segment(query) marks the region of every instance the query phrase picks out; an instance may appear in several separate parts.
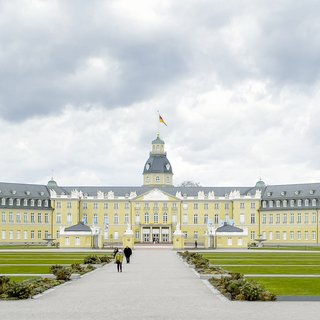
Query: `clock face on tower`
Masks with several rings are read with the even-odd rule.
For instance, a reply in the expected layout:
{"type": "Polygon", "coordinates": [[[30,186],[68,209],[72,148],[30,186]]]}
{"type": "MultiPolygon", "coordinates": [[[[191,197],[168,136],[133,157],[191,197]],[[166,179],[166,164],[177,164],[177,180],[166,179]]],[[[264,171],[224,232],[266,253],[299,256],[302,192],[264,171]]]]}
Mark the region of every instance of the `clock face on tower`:
{"type": "Polygon", "coordinates": [[[149,170],[150,166],[150,164],[148,162],[146,165],[146,170],[149,170]]]}

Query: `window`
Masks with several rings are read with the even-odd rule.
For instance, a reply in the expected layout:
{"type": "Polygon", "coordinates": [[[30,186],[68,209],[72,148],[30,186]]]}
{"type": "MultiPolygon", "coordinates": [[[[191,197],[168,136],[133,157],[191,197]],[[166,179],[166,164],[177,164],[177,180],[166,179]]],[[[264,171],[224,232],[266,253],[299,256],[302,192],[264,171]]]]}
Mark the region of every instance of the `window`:
{"type": "Polygon", "coordinates": [[[45,213],[45,223],[49,223],[49,214],[47,213],[45,213]]]}
{"type": "Polygon", "coordinates": [[[56,208],[61,208],[61,202],[59,200],[56,204],[56,208]]]}
{"type": "Polygon", "coordinates": [[[316,206],[316,199],[312,199],[312,206],[316,206]]]}
{"type": "Polygon", "coordinates": [[[312,231],[312,240],[316,240],[316,231],[312,231]]]}
{"type": "Polygon", "coordinates": [[[198,238],[198,231],[194,231],[194,239],[197,240],[198,238]]]}
{"type": "Polygon", "coordinates": [[[42,237],[42,235],[41,230],[38,230],[38,239],[41,239],[42,237]]]}
{"type": "Polygon", "coordinates": [[[93,216],[93,224],[96,225],[98,224],[98,215],[96,212],[93,216]]]}
{"type": "Polygon", "coordinates": [[[280,207],[280,200],[277,200],[276,203],[276,207],[280,207]]]}
{"type": "Polygon", "coordinates": [[[159,217],[158,213],[154,213],[154,218],[153,216],[154,220],[153,218],[154,222],[155,223],[159,223],[159,217]]]}
{"type": "Polygon", "coordinates": [[[315,224],[316,222],[316,213],[312,213],[312,223],[315,224]]]}
{"type": "Polygon", "coordinates": [[[44,206],[47,207],[48,207],[48,202],[49,204],[48,200],[45,200],[44,202],[44,206]]]}
{"type": "Polygon", "coordinates": [[[9,205],[12,206],[13,204],[13,199],[11,197],[9,200],[9,205]]]}
{"type": "Polygon", "coordinates": [[[266,201],[263,201],[262,203],[262,207],[265,208],[266,208],[266,201]]]}
{"type": "Polygon", "coordinates": [[[124,219],[125,224],[129,224],[129,215],[130,214],[126,213],[124,219]]]}
{"type": "Polygon", "coordinates": [[[287,200],[283,200],[283,207],[287,207],[287,200]]]}
{"type": "Polygon", "coordinates": [[[13,240],[13,230],[10,230],[9,233],[9,239],[12,240],[13,240]]]}
{"type": "Polygon", "coordinates": [[[253,212],[251,215],[251,220],[250,218],[251,224],[255,224],[256,222],[256,216],[253,212]]]}
{"type": "Polygon", "coordinates": [[[20,199],[16,199],[16,205],[19,206],[20,206],[20,202],[21,200],[20,199]]]}
{"type": "Polygon", "coordinates": [[[140,232],[139,231],[135,231],[135,239],[139,240],[140,238],[140,232]]]}
{"type": "Polygon", "coordinates": [[[193,222],[194,224],[198,224],[198,214],[194,214],[193,218],[193,222]]]}
{"type": "Polygon", "coordinates": [[[21,238],[21,232],[19,229],[17,232],[17,240],[20,240],[21,238]]]}
{"type": "Polygon", "coordinates": [[[300,224],[301,224],[302,220],[301,222],[301,213],[298,213],[297,219],[297,223],[300,224]]]}
{"type": "Polygon", "coordinates": [[[13,214],[11,211],[9,214],[9,223],[13,223],[14,222],[13,219],[13,214]]]}
{"type": "Polygon", "coordinates": [[[205,214],[204,217],[204,224],[208,224],[208,214],[205,214]]]}
{"type": "Polygon", "coordinates": [[[305,240],[309,240],[309,235],[308,231],[305,231],[305,240]]]}
{"type": "Polygon", "coordinates": [[[67,203],[67,208],[69,208],[69,210],[72,206],[71,202],[69,200],[67,203]]]}
{"type": "Polygon", "coordinates": [[[273,214],[269,214],[269,224],[273,224],[273,214]]]}
{"type": "Polygon", "coordinates": [[[175,209],[177,208],[177,203],[174,202],[172,205],[172,208],[175,209]]]}
{"type": "Polygon", "coordinates": [[[294,224],[294,213],[290,213],[290,224],[294,224]]]}
{"type": "Polygon", "coordinates": [[[80,239],[81,238],[77,237],[75,239],[75,244],[76,246],[80,246],[80,239]]]}
{"type": "Polygon", "coordinates": [[[168,206],[167,202],[164,202],[163,204],[163,208],[166,209],[168,208],[168,206]]]}
{"type": "Polygon", "coordinates": [[[305,199],[305,206],[309,206],[309,199],[305,199]]]}
{"type": "Polygon", "coordinates": [[[16,221],[17,223],[21,223],[21,215],[22,214],[18,213],[16,215],[16,221]]]}
{"type": "Polygon", "coordinates": [[[204,203],[204,210],[208,210],[208,203],[204,203]]]}
{"type": "Polygon", "coordinates": [[[251,231],[250,234],[250,239],[253,240],[255,239],[255,231],[251,231]]]}
{"type": "Polygon", "coordinates": [[[292,231],[290,231],[290,240],[294,240],[294,232],[292,231]]]}
{"type": "Polygon", "coordinates": [[[135,218],[135,222],[136,224],[140,224],[140,214],[138,213],[136,213],[135,218]]]}
{"type": "Polygon", "coordinates": [[[6,213],[4,212],[2,212],[2,221],[1,219],[2,223],[6,223],[6,213]]]}
{"type": "Polygon", "coordinates": [[[297,202],[298,207],[301,207],[302,203],[302,200],[299,199],[297,202]]]}
{"type": "Polygon", "coordinates": [[[197,210],[198,210],[198,203],[194,203],[194,209],[197,210]]]}
{"type": "Polygon", "coordinates": [[[106,201],[104,204],[104,209],[108,209],[108,203],[106,201]]]}
{"type": "Polygon", "coordinates": [[[145,223],[149,223],[149,213],[145,213],[144,218],[145,223]]]}
{"type": "Polygon", "coordinates": [[[72,222],[72,214],[71,213],[67,213],[67,224],[71,224],[72,222]]]}
{"type": "Polygon", "coordinates": [[[278,231],[276,231],[276,240],[280,240],[280,232],[278,231]]]}
{"type": "Polygon", "coordinates": [[[27,240],[28,238],[28,233],[25,229],[24,231],[24,240],[27,240]]]}
{"type": "Polygon", "coordinates": [[[164,224],[168,223],[168,213],[164,212],[166,213],[163,213],[163,223],[166,223],[164,224]]]}
{"type": "Polygon", "coordinates": [[[41,207],[42,203],[42,200],[38,199],[40,200],[37,200],[37,203],[38,207],[41,207]]]}
{"type": "Polygon", "coordinates": [[[87,214],[83,214],[83,216],[82,220],[84,224],[87,224],[88,222],[88,218],[87,214]]]}
{"type": "Polygon", "coordinates": [[[2,230],[2,240],[5,240],[6,238],[6,231],[4,230],[2,230]]]}
{"type": "Polygon", "coordinates": [[[293,207],[294,207],[295,203],[296,202],[292,199],[291,201],[290,199],[290,206],[293,207]]]}
{"type": "Polygon", "coordinates": [[[56,219],[56,223],[59,224],[61,223],[61,214],[59,213],[57,213],[56,219]]]}
{"type": "Polygon", "coordinates": [[[262,224],[266,224],[266,215],[264,212],[262,215],[262,224]]]}
{"type": "Polygon", "coordinates": [[[42,214],[40,213],[38,213],[38,223],[42,223],[42,214]]]}
{"type": "Polygon", "coordinates": [[[22,222],[27,223],[28,223],[28,213],[26,212],[24,212],[24,221],[22,222]]]}
{"type": "Polygon", "coordinates": [[[129,202],[125,202],[125,209],[129,209],[129,202]]]}
{"type": "Polygon", "coordinates": [[[28,205],[28,200],[26,199],[23,200],[23,205],[26,206],[28,205]]]}
{"type": "Polygon", "coordinates": [[[242,201],[240,204],[240,208],[243,209],[245,208],[245,205],[242,201]]]}
{"type": "Polygon", "coordinates": [[[104,214],[104,223],[105,225],[110,223],[109,222],[108,214],[104,214]]]}
{"type": "Polygon", "coordinates": [[[114,208],[115,210],[119,209],[119,204],[118,203],[114,203],[114,208]]]}
{"type": "Polygon", "coordinates": [[[69,237],[66,237],[65,240],[65,245],[68,246],[70,245],[70,241],[69,237]]]}
{"type": "Polygon", "coordinates": [[[219,208],[219,203],[215,203],[214,205],[214,209],[218,210],[219,208]]]}
{"type": "Polygon", "coordinates": [[[188,216],[189,215],[185,214],[183,216],[183,224],[188,224],[188,216]]]}
{"type": "Polygon", "coordinates": [[[82,207],[84,208],[82,209],[87,209],[88,207],[87,203],[85,202],[84,202],[82,207]]]}
{"type": "Polygon", "coordinates": [[[280,214],[278,214],[280,213],[276,214],[276,224],[280,224],[280,214]]]}
{"type": "Polygon", "coordinates": [[[93,207],[93,209],[98,209],[98,203],[96,202],[94,202],[93,207]]]}
{"type": "Polygon", "coordinates": [[[285,230],[283,233],[283,240],[287,240],[287,233],[285,230]]]}
{"type": "Polygon", "coordinates": [[[227,239],[227,244],[228,246],[232,246],[232,239],[233,238],[229,237],[227,239]]]}
{"type": "Polygon", "coordinates": [[[228,222],[229,220],[229,214],[227,212],[225,215],[225,221],[228,222]]]}
{"type": "Polygon", "coordinates": [[[7,199],[3,198],[1,200],[1,205],[5,205],[6,204],[6,200],[7,199]]]}
{"type": "Polygon", "coordinates": [[[219,224],[219,216],[220,215],[216,214],[214,216],[214,224],[219,224]]]}
{"type": "Polygon", "coordinates": [[[273,233],[271,230],[269,233],[269,240],[273,240],[273,233]]]}
{"type": "Polygon", "coordinates": [[[156,176],[156,182],[160,182],[160,177],[158,176],[156,176]]]}
{"type": "Polygon", "coordinates": [[[273,201],[271,199],[269,202],[269,207],[272,208],[273,206],[273,201]]]}
{"type": "Polygon", "coordinates": [[[151,208],[150,207],[149,203],[147,202],[145,202],[145,206],[143,206],[147,209],[151,208]]]}
{"type": "Polygon", "coordinates": [[[305,221],[304,222],[305,224],[309,224],[309,214],[307,213],[305,213],[305,221]]]}
{"type": "Polygon", "coordinates": [[[34,234],[34,230],[31,230],[30,237],[32,239],[34,239],[35,235],[34,234]]]}
{"type": "Polygon", "coordinates": [[[287,215],[285,212],[283,215],[283,224],[287,224],[287,215]]]}
{"type": "Polygon", "coordinates": [[[300,240],[301,240],[301,231],[298,231],[297,234],[297,239],[300,240]]]}
{"type": "Polygon", "coordinates": [[[114,224],[119,224],[119,218],[118,214],[114,214],[114,224]]]}
{"type": "Polygon", "coordinates": [[[177,216],[178,215],[174,214],[172,216],[172,223],[175,223],[173,224],[177,223],[177,216]]]}
{"type": "Polygon", "coordinates": [[[251,209],[255,209],[256,205],[255,207],[255,203],[251,203],[251,209]]]}
{"type": "Polygon", "coordinates": [[[228,210],[229,208],[229,203],[225,203],[225,209],[228,210]]]}

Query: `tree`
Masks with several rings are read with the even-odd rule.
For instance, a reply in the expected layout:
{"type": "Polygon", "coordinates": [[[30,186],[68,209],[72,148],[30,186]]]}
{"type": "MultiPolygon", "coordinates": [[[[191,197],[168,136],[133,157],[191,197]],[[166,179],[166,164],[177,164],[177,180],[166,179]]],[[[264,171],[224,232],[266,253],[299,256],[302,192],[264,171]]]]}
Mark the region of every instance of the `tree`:
{"type": "Polygon", "coordinates": [[[199,182],[189,181],[184,181],[179,185],[177,186],[180,187],[201,187],[200,183],[199,182]]]}

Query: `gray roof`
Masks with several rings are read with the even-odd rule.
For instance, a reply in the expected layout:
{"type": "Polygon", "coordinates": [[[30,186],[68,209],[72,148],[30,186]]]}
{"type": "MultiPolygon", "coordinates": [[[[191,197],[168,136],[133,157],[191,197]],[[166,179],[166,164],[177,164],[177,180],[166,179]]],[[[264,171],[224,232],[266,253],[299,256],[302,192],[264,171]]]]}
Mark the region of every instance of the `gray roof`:
{"type": "Polygon", "coordinates": [[[172,174],[172,167],[168,159],[167,158],[166,154],[154,154],[150,153],[150,157],[149,158],[145,164],[143,172],[143,174],[154,173],[167,173],[172,174]]]}
{"type": "Polygon", "coordinates": [[[50,195],[49,191],[45,185],[27,184],[18,183],[14,183],[0,182],[0,197],[23,198],[49,199],[50,195]]]}
{"type": "Polygon", "coordinates": [[[84,222],[81,222],[77,224],[69,227],[65,228],[65,231],[72,232],[77,232],[82,231],[91,232],[91,228],[83,223],[84,222]]]}
{"type": "Polygon", "coordinates": [[[151,142],[153,143],[151,144],[164,144],[164,141],[160,138],[159,134],[157,134],[157,138],[151,142]]]}
{"type": "Polygon", "coordinates": [[[225,221],[223,226],[217,228],[216,231],[217,232],[243,232],[243,229],[236,227],[232,225],[228,225],[225,221]]]}
{"type": "Polygon", "coordinates": [[[266,187],[262,195],[262,200],[268,200],[278,198],[284,199],[289,198],[301,199],[306,198],[311,198],[320,197],[320,183],[309,183],[305,184],[299,184],[277,185],[271,185],[266,187]]]}

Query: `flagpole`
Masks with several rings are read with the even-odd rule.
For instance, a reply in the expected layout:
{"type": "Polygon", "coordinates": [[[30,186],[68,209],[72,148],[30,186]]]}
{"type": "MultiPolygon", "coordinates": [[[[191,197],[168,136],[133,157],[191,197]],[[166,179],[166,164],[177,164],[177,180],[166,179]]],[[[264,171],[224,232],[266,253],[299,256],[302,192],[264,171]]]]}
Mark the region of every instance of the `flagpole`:
{"type": "Polygon", "coordinates": [[[157,128],[157,135],[161,136],[160,135],[160,119],[159,121],[160,117],[160,114],[158,109],[157,114],[158,112],[157,123],[158,123],[157,128]]]}

